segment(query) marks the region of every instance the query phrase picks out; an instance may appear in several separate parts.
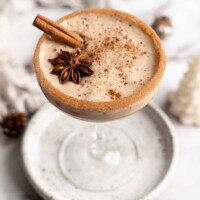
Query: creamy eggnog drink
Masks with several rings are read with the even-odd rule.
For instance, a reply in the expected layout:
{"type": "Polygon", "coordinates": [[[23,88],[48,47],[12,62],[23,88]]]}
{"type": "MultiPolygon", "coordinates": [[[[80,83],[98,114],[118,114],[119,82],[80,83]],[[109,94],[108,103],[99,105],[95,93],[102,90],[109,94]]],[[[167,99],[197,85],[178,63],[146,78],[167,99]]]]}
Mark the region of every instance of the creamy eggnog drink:
{"type": "Polygon", "coordinates": [[[74,48],[56,41],[44,34],[39,41],[34,55],[35,69],[38,81],[44,93],[50,102],[63,111],[78,118],[89,120],[100,121],[115,119],[123,117],[135,112],[145,106],[150,100],[154,94],[160,82],[165,66],[165,56],[158,38],[152,29],[135,17],[119,11],[102,9],[87,10],[79,11],[66,16],[56,22],[63,27],[74,32],[82,37],[84,41],[84,47],[81,51],[74,48]]]}

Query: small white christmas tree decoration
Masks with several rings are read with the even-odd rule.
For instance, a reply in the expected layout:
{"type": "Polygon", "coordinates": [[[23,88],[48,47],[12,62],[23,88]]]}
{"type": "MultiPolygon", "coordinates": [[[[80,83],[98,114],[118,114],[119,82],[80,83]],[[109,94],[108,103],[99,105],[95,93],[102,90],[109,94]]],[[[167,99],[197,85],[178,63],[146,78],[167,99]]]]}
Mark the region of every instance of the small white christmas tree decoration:
{"type": "Polygon", "coordinates": [[[189,66],[188,70],[184,75],[183,79],[181,80],[177,91],[173,93],[170,97],[170,108],[169,108],[171,113],[179,118],[179,119],[183,124],[200,126],[200,56],[196,57],[195,57],[189,62],[189,66]]]}

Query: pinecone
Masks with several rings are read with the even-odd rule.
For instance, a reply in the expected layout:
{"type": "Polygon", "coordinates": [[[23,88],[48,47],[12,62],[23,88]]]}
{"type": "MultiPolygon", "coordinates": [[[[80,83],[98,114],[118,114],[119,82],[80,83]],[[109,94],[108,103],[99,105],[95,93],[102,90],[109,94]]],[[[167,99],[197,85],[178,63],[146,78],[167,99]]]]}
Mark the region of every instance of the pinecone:
{"type": "Polygon", "coordinates": [[[152,27],[160,38],[160,39],[164,39],[168,37],[170,35],[171,35],[173,30],[172,23],[169,17],[163,16],[156,18],[153,24],[152,23],[152,27]]]}
{"type": "Polygon", "coordinates": [[[26,114],[25,113],[17,112],[12,112],[7,115],[3,117],[2,122],[1,120],[0,125],[4,134],[11,137],[16,137],[20,136],[23,132],[25,127],[28,120],[28,118],[26,114]]]}

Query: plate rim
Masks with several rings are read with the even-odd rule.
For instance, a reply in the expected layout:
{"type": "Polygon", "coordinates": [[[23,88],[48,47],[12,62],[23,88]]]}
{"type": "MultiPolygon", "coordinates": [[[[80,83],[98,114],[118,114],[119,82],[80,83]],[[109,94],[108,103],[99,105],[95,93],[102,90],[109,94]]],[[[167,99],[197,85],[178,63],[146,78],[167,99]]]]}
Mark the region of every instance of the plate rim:
{"type": "MultiPolygon", "coordinates": [[[[171,155],[170,164],[165,174],[161,180],[147,195],[142,198],[137,200],[150,200],[158,197],[167,186],[169,182],[169,181],[172,177],[176,167],[177,163],[177,158],[178,156],[177,151],[178,147],[177,146],[177,142],[175,134],[176,132],[174,127],[172,123],[167,115],[159,106],[154,103],[150,102],[146,107],[150,108],[150,110],[157,114],[161,120],[165,123],[167,128],[168,128],[168,133],[170,137],[171,141],[172,152],[171,155]]],[[[25,144],[27,139],[28,138],[27,133],[31,125],[35,123],[34,121],[44,112],[44,111],[55,108],[49,103],[47,103],[41,107],[34,115],[31,119],[24,133],[22,140],[21,151],[22,159],[22,163],[25,174],[26,177],[33,188],[42,198],[52,200],[54,199],[50,196],[45,192],[44,192],[42,188],[38,187],[37,182],[34,178],[34,177],[33,173],[31,176],[31,171],[29,167],[26,162],[25,150],[26,146],[25,144]]]]}

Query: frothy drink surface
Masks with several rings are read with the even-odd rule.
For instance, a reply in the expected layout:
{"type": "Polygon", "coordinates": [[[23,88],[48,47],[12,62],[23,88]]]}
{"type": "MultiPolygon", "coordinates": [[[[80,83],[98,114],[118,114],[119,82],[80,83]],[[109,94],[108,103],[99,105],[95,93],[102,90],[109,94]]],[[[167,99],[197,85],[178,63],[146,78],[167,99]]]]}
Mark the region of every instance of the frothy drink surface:
{"type": "Polygon", "coordinates": [[[49,74],[53,67],[48,60],[50,58],[55,58],[60,51],[60,49],[70,51],[73,49],[69,47],[58,43],[50,39],[45,39],[41,46],[39,58],[40,58],[40,65],[45,76],[53,86],[63,93],[76,98],[91,101],[111,101],[131,95],[141,89],[151,78],[153,76],[156,65],[156,57],[155,48],[150,37],[137,26],[116,15],[106,14],[83,13],[79,15],[65,20],[61,24],[61,25],[82,35],[86,42],[86,51],[90,54],[93,59],[93,63],[91,68],[95,73],[89,77],[82,77],[81,84],[75,84],[69,81],[63,85],[60,84],[56,75],[49,74]]]}

